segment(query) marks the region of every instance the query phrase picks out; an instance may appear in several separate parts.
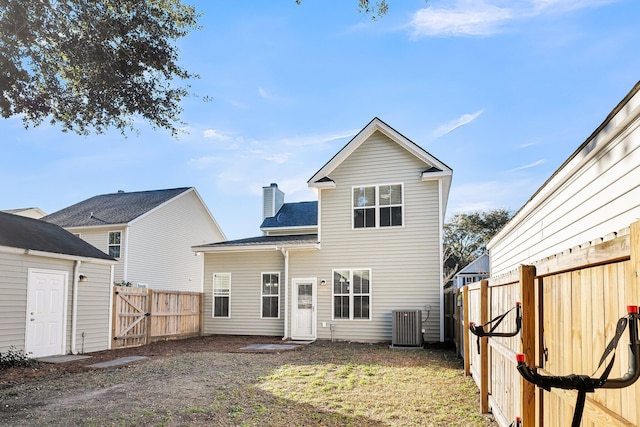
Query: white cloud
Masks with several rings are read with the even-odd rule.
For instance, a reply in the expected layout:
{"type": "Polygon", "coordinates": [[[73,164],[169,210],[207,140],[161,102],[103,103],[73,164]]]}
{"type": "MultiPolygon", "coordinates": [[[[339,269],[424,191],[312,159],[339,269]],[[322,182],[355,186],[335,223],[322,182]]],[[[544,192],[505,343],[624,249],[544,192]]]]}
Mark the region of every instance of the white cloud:
{"type": "Polygon", "coordinates": [[[541,159],[529,164],[517,167],[513,169],[510,170],[512,171],[516,171],[520,170],[529,169],[544,163],[546,161],[541,159]]]}
{"type": "Polygon", "coordinates": [[[289,99],[285,98],[263,88],[258,88],[258,92],[259,96],[266,100],[271,102],[283,104],[284,103],[288,103],[292,102],[289,99]]]}
{"type": "Polygon", "coordinates": [[[507,186],[504,181],[477,181],[464,183],[452,186],[447,211],[447,217],[459,213],[466,213],[474,211],[501,208],[516,210],[520,208],[528,198],[537,188],[535,181],[529,178],[518,180],[511,180],[507,186]]]}
{"type": "Polygon", "coordinates": [[[216,130],[211,128],[203,131],[202,135],[204,138],[216,140],[221,141],[226,141],[230,139],[231,138],[227,135],[223,134],[216,130]]]}
{"type": "Polygon", "coordinates": [[[214,163],[222,159],[217,156],[204,156],[188,160],[188,165],[195,168],[200,170],[205,169],[209,167],[214,163]]]}
{"type": "Polygon", "coordinates": [[[283,143],[290,146],[301,147],[305,146],[318,145],[334,141],[336,140],[350,138],[354,136],[359,130],[351,130],[347,131],[327,134],[315,135],[309,135],[292,137],[283,139],[283,143]]]}
{"type": "Polygon", "coordinates": [[[503,8],[480,2],[473,2],[459,1],[451,8],[438,8],[428,7],[417,11],[412,18],[411,25],[413,29],[413,37],[444,35],[449,36],[471,35],[475,36],[496,34],[503,23],[513,18],[511,9],[503,8]]]}
{"type": "Polygon", "coordinates": [[[441,137],[464,125],[468,124],[473,121],[483,113],[483,109],[471,114],[464,114],[458,118],[450,121],[442,125],[435,129],[432,133],[432,138],[436,139],[441,137]]]}
{"type": "Polygon", "coordinates": [[[498,0],[481,1],[473,0],[456,0],[445,3],[445,6],[437,7],[428,6],[415,12],[409,25],[412,30],[412,37],[417,38],[427,36],[489,36],[502,32],[505,25],[513,21],[533,18],[540,15],[554,15],[571,12],[580,9],[598,7],[616,2],[621,0],[514,0],[510,1],[498,0]]]}

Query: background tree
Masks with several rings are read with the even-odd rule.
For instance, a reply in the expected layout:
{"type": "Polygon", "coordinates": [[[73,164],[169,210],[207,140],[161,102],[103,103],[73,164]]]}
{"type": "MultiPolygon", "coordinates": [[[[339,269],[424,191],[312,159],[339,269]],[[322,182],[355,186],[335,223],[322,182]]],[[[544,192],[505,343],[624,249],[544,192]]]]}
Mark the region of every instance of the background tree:
{"type": "Polygon", "coordinates": [[[177,65],[178,51],[174,42],[196,28],[198,15],[193,7],[184,5],[178,0],[70,0],[66,1],[46,0],[5,0],[0,3],[0,113],[5,118],[21,114],[25,127],[40,125],[45,119],[61,125],[63,130],[87,135],[92,130],[100,134],[110,127],[115,127],[123,133],[131,129],[134,118],[142,117],[154,127],[167,129],[175,136],[181,111],[180,102],[188,93],[188,86],[174,85],[174,79],[184,80],[197,77],[177,65]]]}
{"type": "Polygon", "coordinates": [[[447,284],[455,274],[485,252],[487,244],[496,233],[508,222],[512,215],[510,211],[501,208],[488,211],[481,211],[465,214],[456,214],[444,225],[443,250],[444,275],[443,283],[447,284]]]}
{"type": "MultiPolygon", "coordinates": [[[[367,0],[358,0],[358,10],[361,12],[371,16],[374,21],[379,17],[381,17],[387,13],[388,9],[388,4],[386,0],[371,1],[367,0]]],[[[295,0],[297,4],[301,4],[303,0],[295,0]]]]}

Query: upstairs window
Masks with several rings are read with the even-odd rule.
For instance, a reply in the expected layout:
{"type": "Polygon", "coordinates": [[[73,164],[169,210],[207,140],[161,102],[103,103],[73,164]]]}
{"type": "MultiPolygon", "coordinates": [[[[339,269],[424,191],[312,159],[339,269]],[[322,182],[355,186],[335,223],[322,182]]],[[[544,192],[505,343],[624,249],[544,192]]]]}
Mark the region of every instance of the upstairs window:
{"type": "Polygon", "coordinates": [[[369,228],[403,226],[403,184],[394,184],[391,185],[353,187],[353,228],[369,228]]]}
{"type": "Polygon", "coordinates": [[[231,273],[215,273],[213,280],[213,310],[212,317],[222,317],[226,318],[230,317],[230,287],[231,273]]]}
{"type": "Polygon", "coordinates": [[[262,298],[262,318],[279,318],[279,273],[262,273],[262,284],[261,288],[262,298]]]}
{"type": "Polygon", "coordinates": [[[113,232],[109,232],[108,237],[108,252],[110,257],[117,259],[119,259],[121,254],[121,231],[114,231],[113,232]]]}

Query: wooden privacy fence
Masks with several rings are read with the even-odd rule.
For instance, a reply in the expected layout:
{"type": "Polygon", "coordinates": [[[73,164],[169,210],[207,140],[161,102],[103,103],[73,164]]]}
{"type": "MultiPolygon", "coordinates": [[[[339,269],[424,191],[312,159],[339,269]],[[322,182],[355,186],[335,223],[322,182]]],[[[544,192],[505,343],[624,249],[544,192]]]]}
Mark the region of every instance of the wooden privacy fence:
{"type": "MultiPolygon", "coordinates": [[[[537,367],[539,374],[562,376],[572,374],[594,375],[600,358],[608,342],[615,334],[617,320],[626,315],[628,305],[640,306],[640,222],[632,224],[628,233],[605,242],[576,249],[520,268],[511,274],[465,286],[460,291],[462,298],[460,344],[463,348],[466,375],[471,375],[480,389],[480,405],[482,412],[492,412],[500,425],[506,427],[517,417],[521,417],[523,427],[541,426],[551,427],[571,425],[577,392],[553,388],[548,393],[525,381],[516,370],[516,353],[525,354],[528,365],[537,367]],[[469,321],[481,325],[512,308],[518,300],[522,305],[522,330],[514,337],[482,337],[478,350],[476,336],[470,333],[467,326],[469,321]]],[[[601,389],[588,393],[581,426],[640,426],[640,380],[633,385],[622,389],[601,389]]],[[[611,378],[621,377],[627,372],[629,340],[626,332],[619,342],[611,378]]],[[[515,310],[496,328],[496,332],[509,332],[515,329],[515,310]]],[[[602,367],[596,374],[602,375],[602,367]]]]}
{"type": "Polygon", "coordinates": [[[154,290],[142,288],[115,286],[113,298],[113,315],[112,324],[113,348],[140,346],[155,341],[186,338],[201,335],[203,330],[203,293],[154,290]]]}

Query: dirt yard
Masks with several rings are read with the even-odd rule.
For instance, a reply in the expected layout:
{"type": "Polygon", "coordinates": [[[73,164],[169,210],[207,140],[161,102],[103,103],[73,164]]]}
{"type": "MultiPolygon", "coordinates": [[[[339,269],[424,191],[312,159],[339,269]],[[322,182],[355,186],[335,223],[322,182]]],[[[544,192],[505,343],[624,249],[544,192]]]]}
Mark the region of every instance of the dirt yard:
{"type": "Polygon", "coordinates": [[[0,426],[229,426],[233,425],[306,426],[390,426],[394,425],[469,426],[496,426],[490,418],[478,414],[478,394],[473,382],[462,375],[459,361],[448,350],[391,350],[385,345],[338,343],[322,341],[285,351],[248,351],[241,348],[251,344],[283,344],[279,339],[260,337],[233,337],[214,336],[175,341],[161,342],[141,347],[92,353],[89,359],[61,364],[42,364],[35,368],[13,368],[0,371],[0,426]],[[88,365],[132,355],[149,357],[145,360],[109,369],[91,369],[88,365]]]}

